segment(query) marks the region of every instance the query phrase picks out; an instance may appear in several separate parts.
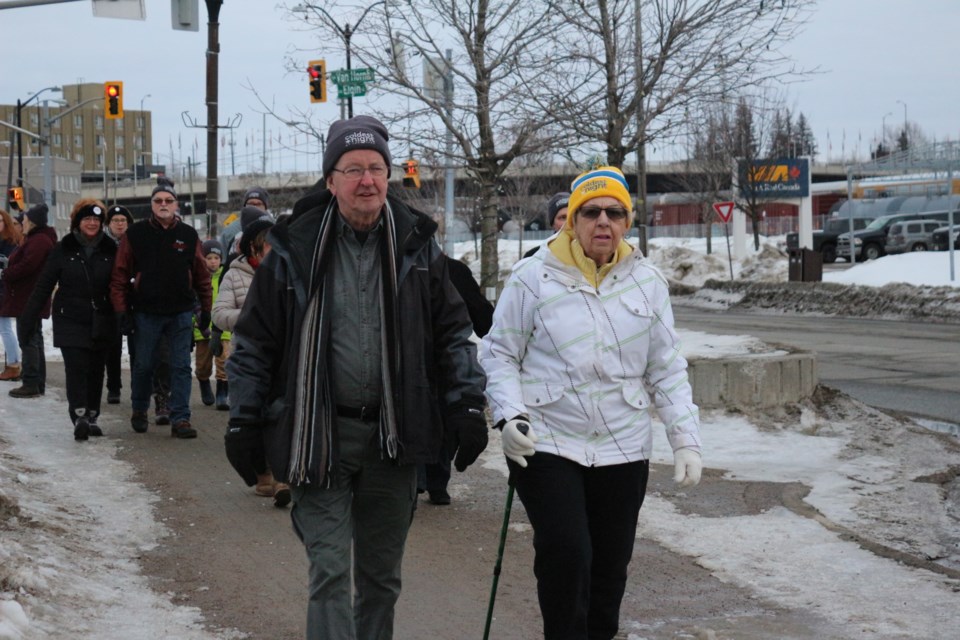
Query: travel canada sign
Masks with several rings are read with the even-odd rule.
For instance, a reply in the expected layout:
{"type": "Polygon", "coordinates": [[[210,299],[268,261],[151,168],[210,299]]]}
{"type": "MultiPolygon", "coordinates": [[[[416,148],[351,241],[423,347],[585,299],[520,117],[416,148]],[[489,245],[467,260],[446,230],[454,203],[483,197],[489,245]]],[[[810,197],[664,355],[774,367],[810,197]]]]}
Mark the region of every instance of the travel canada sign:
{"type": "Polygon", "coordinates": [[[777,197],[792,198],[808,197],[810,184],[809,161],[805,158],[781,158],[748,162],[741,160],[738,165],[739,192],[744,199],[777,197]]]}

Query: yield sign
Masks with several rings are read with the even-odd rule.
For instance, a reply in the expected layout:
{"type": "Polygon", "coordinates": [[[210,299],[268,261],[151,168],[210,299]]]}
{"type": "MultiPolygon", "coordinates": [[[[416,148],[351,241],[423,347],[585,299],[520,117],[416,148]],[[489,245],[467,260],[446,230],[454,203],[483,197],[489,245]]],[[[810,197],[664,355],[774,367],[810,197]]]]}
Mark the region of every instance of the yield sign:
{"type": "Polygon", "coordinates": [[[728,222],[730,219],[736,203],[728,201],[729,202],[723,202],[713,203],[713,208],[723,222],[728,222]]]}

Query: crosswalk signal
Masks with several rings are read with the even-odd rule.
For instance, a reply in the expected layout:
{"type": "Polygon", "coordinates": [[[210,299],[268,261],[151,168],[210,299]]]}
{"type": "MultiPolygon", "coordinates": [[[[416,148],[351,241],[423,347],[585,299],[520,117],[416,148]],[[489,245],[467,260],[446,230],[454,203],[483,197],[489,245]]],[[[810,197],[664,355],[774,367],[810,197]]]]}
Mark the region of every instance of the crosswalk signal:
{"type": "Polygon", "coordinates": [[[17,211],[25,211],[24,191],[22,187],[17,186],[17,187],[8,188],[7,193],[7,197],[8,205],[13,209],[17,211]]]}
{"type": "Polygon", "coordinates": [[[404,162],[404,167],[403,186],[406,187],[419,189],[421,185],[419,171],[419,162],[414,159],[409,159],[404,162]]]}
{"type": "Polygon", "coordinates": [[[108,119],[123,119],[123,83],[118,81],[111,81],[104,84],[105,102],[105,117],[108,119]]]}
{"type": "Polygon", "coordinates": [[[327,101],[326,88],[325,60],[315,60],[308,63],[308,68],[310,91],[310,99],[311,103],[322,103],[327,101]]]}

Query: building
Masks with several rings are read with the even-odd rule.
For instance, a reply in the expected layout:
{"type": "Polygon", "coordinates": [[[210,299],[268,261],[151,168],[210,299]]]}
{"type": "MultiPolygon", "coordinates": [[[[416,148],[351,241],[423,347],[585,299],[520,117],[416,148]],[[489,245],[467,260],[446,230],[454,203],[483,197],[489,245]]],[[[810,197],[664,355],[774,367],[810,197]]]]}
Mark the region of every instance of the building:
{"type": "MultiPolygon", "coordinates": [[[[82,195],[81,180],[81,168],[78,162],[53,156],[51,164],[51,190],[49,224],[55,228],[59,238],[68,232],[70,227],[70,214],[76,201],[83,197],[105,197],[99,194],[91,196],[82,195]]],[[[44,158],[26,155],[23,159],[23,184],[27,206],[43,202],[44,177],[44,158]]],[[[14,176],[12,184],[16,184],[17,157],[0,156],[0,171],[5,182],[8,175],[14,176]]]]}
{"type": "MultiPolygon", "coordinates": [[[[105,181],[113,179],[118,175],[131,173],[135,164],[147,162],[152,154],[151,113],[129,108],[137,106],[128,99],[124,105],[124,117],[120,119],[106,119],[104,115],[104,83],[82,83],[62,86],[61,96],[57,99],[47,98],[21,108],[21,128],[41,134],[41,122],[46,111],[46,119],[53,119],[50,129],[50,153],[55,158],[63,158],[79,163],[83,181],[105,181]],[[74,111],[68,111],[78,105],[84,105],[74,111]]],[[[43,155],[39,140],[22,134],[22,157],[43,155]]],[[[16,105],[0,105],[0,120],[16,124],[16,105]]],[[[7,131],[1,134],[6,139],[7,131]]]]}

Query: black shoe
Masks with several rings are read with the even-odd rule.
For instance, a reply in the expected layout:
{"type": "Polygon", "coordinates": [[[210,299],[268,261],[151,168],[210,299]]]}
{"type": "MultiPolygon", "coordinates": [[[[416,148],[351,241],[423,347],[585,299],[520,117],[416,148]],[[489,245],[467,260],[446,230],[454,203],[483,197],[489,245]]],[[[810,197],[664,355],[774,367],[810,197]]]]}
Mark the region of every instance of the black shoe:
{"type": "Polygon", "coordinates": [[[35,385],[25,385],[9,390],[9,396],[17,398],[33,398],[42,396],[43,392],[35,385]]]}
{"type": "Polygon", "coordinates": [[[189,421],[185,420],[181,420],[171,427],[171,436],[182,439],[189,439],[197,437],[197,432],[191,425],[189,421]]]}
{"type": "Polygon", "coordinates": [[[437,490],[432,490],[428,491],[430,502],[435,505],[447,505],[451,504],[451,497],[445,489],[439,489],[437,490]]]}
{"type": "Polygon", "coordinates": [[[227,381],[218,380],[216,387],[216,410],[226,411],[229,410],[229,387],[227,381]]]}
{"type": "Polygon", "coordinates": [[[202,403],[206,406],[210,406],[214,404],[215,400],[214,394],[209,380],[199,380],[199,384],[202,403]]]}
{"type": "Polygon", "coordinates": [[[121,395],[120,390],[108,390],[107,397],[107,404],[119,404],[121,395]]]}
{"type": "Polygon", "coordinates": [[[149,422],[147,413],[143,411],[133,411],[131,418],[131,425],[134,431],[138,433],[144,433],[148,430],[149,422]]]}
{"type": "Polygon", "coordinates": [[[94,437],[98,437],[103,436],[102,430],[96,422],[89,422],[89,435],[94,437]]]}
{"type": "Polygon", "coordinates": [[[76,423],[75,421],[74,436],[75,440],[80,441],[85,441],[88,439],[90,432],[90,425],[86,417],[81,416],[77,418],[76,423]]]}

